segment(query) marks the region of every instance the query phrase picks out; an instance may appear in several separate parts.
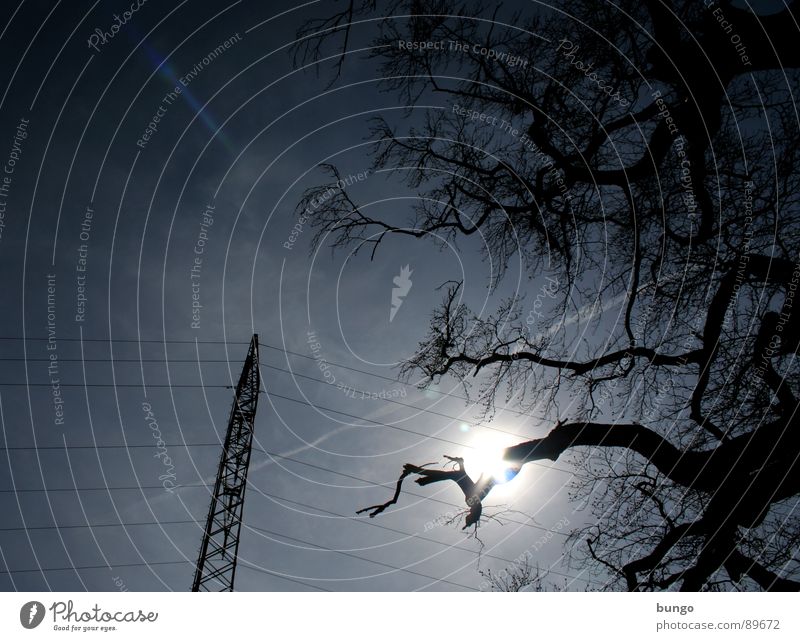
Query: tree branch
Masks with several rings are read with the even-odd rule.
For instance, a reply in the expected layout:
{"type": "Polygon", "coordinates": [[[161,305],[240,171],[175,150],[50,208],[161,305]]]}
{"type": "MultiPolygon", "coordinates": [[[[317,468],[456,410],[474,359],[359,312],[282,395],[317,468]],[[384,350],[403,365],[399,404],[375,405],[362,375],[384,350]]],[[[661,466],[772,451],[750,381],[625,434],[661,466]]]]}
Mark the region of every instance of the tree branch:
{"type": "Polygon", "coordinates": [[[653,464],[663,474],[672,481],[693,489],[713,488],[705,468],[710,458],[711,452],[683,452],[658,434],[639,424],[622,424],[582,423],[558,424],[546,437],[526,442],[505,449],[504,459],[522,464],[541,459],[555,460],[568,449],[581,446],[628,448],[636,452],[653,464]]]}
{"type": "Polygon", "coordinates": [[[769,570],[761,564],[747,557],[738,550],[734,550],[723,565],[733,581],[739,582],[744,574],[752,579],[765,591],[800,591],[800,582],[784,578],[769,570]]]}

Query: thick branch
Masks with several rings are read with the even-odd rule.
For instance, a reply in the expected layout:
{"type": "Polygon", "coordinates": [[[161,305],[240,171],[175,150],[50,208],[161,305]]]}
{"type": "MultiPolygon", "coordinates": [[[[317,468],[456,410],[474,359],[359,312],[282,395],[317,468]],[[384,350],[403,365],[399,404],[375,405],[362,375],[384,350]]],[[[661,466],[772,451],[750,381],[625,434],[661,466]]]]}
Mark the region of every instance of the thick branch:
{"type": "Polygon", "coordinates": [[[800,591],[800,583],[779,576],[759,563],[747,557],[735,549],[724,563],[724,567],[733,580],[738,582],[744,574],[752,579],[765,591],[800,591]]]}
{"type": "Polygon", "coordinates": [[[697,489],[714,489],[715,485],[705,469],[711,457],[711,452],[683,452],[655,432],[639,424],[568,423],[557,425],[546,437],[526,442],[505,449],[504,459],[522,464],[541,459],[555,460],[568,449],[581,446],[626,448],[635,451],[656,466],[659,471],[674,482],[697,489]]]}

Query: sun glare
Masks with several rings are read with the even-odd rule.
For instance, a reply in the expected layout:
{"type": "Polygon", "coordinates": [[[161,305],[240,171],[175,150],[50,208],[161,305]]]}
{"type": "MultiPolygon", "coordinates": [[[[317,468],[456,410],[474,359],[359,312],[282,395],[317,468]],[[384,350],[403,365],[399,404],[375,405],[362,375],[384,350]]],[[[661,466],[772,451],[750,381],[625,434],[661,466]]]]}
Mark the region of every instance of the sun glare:
{"type": "Polygon", "coordinates": [[[482,474],[486,476],[492,476],[498,484],[506,483],[515,476],[515,471],[503,457],[504,449],[510,445],[514,444],[513,440],[500,433],[485,431],[475,435],[469,444],[471,449],[467,451],[464,457],[465,468],[468,474],[475,480],[482,474]]]}

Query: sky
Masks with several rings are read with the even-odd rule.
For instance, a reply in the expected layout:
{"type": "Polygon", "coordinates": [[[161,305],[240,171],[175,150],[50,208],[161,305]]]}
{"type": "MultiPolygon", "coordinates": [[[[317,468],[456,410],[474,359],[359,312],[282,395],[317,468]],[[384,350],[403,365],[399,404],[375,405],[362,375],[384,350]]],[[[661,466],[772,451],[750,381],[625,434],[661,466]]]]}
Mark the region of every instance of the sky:
{"type": "MultiPolygon", "coordinates": [[[[330,9],[330,2],[91,2],[6,2],[0,40],[0,161],[7,174],[0,242],[0,370],[0,590],[189,590],[235,385],[252,335],[259,334],[262,382],[236,580],[236,590],[281,591],[478,590],[486,587],[479,570],[501,571],[529,553],[552,581],[573,591],[603,584],[564,562],[566,533],[589,518],[567,499],[570,471],[566,462],[531,464],[511,483],[491,493],[486,510],[506,513],[502,522],[487,520],[478,531],[485,547],[446,520],[464,504],[456,486],[408,487],[398,505],[373,520],[355,511],[389,498],[402,465],[493,450],[547,433],[543,412],[521,413],[512,399],[486,423],[451,380],[426,390],[398,380],[397,364],[412,354],[448,279],[465,279],[465,299],[476,309],[517,288],[526,270],[512,261],[500,291],[488,293],[495,266],[479,259],[479,239],[441,248],[431,242],[388,237],[372,260],[368,252],[310,250],[311,228],[297,225],[295,209],[305,189],[328,181],[319,164],[336,163],[343,176],[354,175],[352,193],[371,211],[393,221],[405,220],[417,194],[384,173],[370,173],[370,120],[378,114],[406,128],[422,115],[405,111],[395,95],[378,90],[375,71],[367,62],[348,60],[341,81],[330,87],[330,66],[299,68],[289,48],[300,25],[330,9]],[[407,265],[411,283],[392,316],[394,280],[407,265]],[[131,17],[112,31],[117,13],[131,17]]],[[[533,292],[547,284],[544,275],[525,284],[533,292]]]]}

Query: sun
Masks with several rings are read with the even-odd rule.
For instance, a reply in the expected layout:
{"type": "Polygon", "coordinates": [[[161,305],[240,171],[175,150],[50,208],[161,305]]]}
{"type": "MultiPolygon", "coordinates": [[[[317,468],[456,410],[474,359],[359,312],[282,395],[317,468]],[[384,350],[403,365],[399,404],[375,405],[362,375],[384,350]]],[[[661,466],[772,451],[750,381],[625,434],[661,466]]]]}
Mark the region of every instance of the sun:
{"type": "Polygon", "coordinates": [[[464,456],[464,463],[467,472],[474,481],[482,474],[486,476],[492,476],[497,484],[506,483],[514,478],[518,470],[513,467],[509,462],[503,459],[504,449],[516,442],[507,435],[501,433],[484,430],[474,435],[469,444],[469,448],[464,456]]]}

